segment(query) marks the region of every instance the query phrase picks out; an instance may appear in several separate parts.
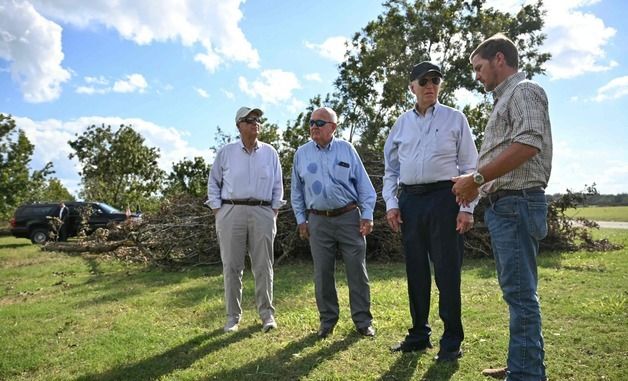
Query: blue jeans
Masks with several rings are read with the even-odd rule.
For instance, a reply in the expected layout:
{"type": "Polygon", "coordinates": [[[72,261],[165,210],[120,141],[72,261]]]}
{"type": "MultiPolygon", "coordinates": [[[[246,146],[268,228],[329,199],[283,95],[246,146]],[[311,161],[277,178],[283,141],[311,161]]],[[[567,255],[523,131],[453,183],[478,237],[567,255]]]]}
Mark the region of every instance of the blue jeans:
{"type": "Polygon", "coordinates": [[[545,380],[544,345],[541,329],[541,315],[537,287],[538,281],[536,257],[538,253],[539,241],[547,235],[547,202],[544,192],[536,192],[518,196],[509,196],[501,198],[485,210],[485,220],[490,233],[498,279],[504,298],[508,305],[510,316],[510,336],[507,365],[509,381],[545,380]]]}

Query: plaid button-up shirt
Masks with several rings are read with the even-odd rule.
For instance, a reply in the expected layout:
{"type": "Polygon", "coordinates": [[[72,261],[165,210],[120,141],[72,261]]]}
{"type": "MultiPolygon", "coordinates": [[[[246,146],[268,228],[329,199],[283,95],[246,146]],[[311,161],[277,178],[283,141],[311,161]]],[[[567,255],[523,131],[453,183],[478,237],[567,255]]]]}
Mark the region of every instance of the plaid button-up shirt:
{"type": "Polygon", "coordinates": [[[541,86],[525,78],[525,73],[520,72],[512,75],[494,89],[493,94],[495,104],[485,130],[485,134],[479,157],[479,168],[492,161],[513,143],[520,143],[536,148],[539,152],[516,169],[486,184],[482,188],[483,193],[490,193],[499,190],[517,190],[540,186],[546,188],[551,172],[552,150],[552,141],[548,107],[548,100],[545,92],[541,86]]]}

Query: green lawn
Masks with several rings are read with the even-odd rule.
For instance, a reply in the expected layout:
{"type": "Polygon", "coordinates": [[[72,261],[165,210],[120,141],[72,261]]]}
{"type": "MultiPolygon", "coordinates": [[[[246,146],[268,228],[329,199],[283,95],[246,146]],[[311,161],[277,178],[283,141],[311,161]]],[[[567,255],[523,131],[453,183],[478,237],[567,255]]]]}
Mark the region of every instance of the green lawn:
{"type": "Polygon", "coordinates": [[[572,217],[581,217],[592,220],[599,221],[613,221],[628,222],[628,206],[599,207],[593,206],[567,210],[567,214],[572,217]]]}
{"type": "MultiPolygon", "coordinates": [[[[311,264],[284,264],[276,270],[275,297],[279,329],[263,334],[253,303],[253,284],[250,272],[245,273],[244,320],[239,333],[223,334],[222,276],[220,267],[167,271],[90,256],[70,256],[65,254],[40,252],[26,240],[0,236],[0,380],[482,380],[481,368],[504,365],[507,345],[507,309],[501,298],[491,260],[467,260],[463,272],[463,313],[466,335],[463,345],[464,357],[456,364],[439,364],[433,361],[437,347],[422,354],[391,354],[387,348],[405,335],[409,319],[403,264],[369,264],[373,307],[377,336],[371,340],[356,335],[350,320],[347,291],[342,271],[338,275],[341,304],[341,320],[334,334],[325,340],[316,340],[318,321],[313,292],[311,264]]],[[[541,256],[539,269],[548,373],[551,380],[628,380],[628,305],[628,249],[605,253],[549,253],[541,256]]],[[[628,231],[604,230],[595,234],[628,245],[628,231]]],[[[437,299],[433,298],[431,319],[435,345],[442,331],[436,308],[437,299]]]]}

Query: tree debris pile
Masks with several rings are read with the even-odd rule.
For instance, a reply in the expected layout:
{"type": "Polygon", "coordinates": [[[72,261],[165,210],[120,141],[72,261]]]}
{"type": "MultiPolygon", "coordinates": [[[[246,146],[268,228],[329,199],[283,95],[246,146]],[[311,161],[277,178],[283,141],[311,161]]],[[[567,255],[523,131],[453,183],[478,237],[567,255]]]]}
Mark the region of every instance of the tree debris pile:
{"type": "MultiPolygon", "coordinates": [[[[131,219],[125,223],[98,230],[73,242],[51,242],[44,246],[44,250],[79,252],[106,253],[122,260],[149,262],[166,266],[220,264],[220,253],[215,230],[215,220],[211,210],[206,207],[202,198],[182,194],[165,198],[158,212],[144,216],[141,220],[131,219]]],[[[591,228],[598,228],[597,223],[580,218],[573,220],[565,214],[566,210],[583,204],[588,194],[596,194],[595,188],[588,188],[588,193],[568,193],[550,202],[548,217],[549,234],[541,243],[541,251],[557,251],[594,250],[599,251],[614,250],[619,247],[607,241],[593,239],[590,232],[591,228]]],[[[389,228],[385,218],[385,203],[379,193],[375,213],[374,229],[367,239],[367,256],[369,260],[386,261],[403,261],[400,235],[389,228]]],[[[278,214],[275,247],[276,264],[289,260],[311,260],[308,242],[299,238],[293,212],[289,203],[278,214]]],[[[469,257],[491,257],[490,237],[483,221],[484,210],[489,204],[484,198],[476,208],[474,229],[465,234],[465,255],[469,257]]],[[[375,189],[382,189],[382,176],[371,176],[375,189]]],[[[285,199],[289,200],[290,179],[285,179],[287,192],[285,199]]]]}

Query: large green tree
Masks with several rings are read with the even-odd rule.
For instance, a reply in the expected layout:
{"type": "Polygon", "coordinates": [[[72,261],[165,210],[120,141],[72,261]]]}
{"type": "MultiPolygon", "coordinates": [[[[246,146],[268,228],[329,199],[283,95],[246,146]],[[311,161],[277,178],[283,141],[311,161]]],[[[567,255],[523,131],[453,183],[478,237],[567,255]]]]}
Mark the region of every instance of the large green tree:
{"type": "Polygon", "coordinates": [[[158,148],[148,147],[144,144],[144,138],[130,126],[122,125],[114,131],[111,126],[98,126],[92,125],[80,135],[76,134],[76,139],[67,142],[75,152],[70,154],[70,158],[76,157],[82,166],[80,174],[82,178],[82,189],[80,195],[87,200],[102,201],[120,207],[146,205],[147,200],[154,198],[160,190],[165,172],[159,168],[157,162],[160,156],[158,148]]]}
{"type": "MultiPolygon", "coordinates": [[[[414,101],[413,95],[408,91],[409,73],[413,65],[421,61],[430,60],[440,64],[445,77],[439,98],[442,103],[454,105],[457,90],[462,89],[482,92],[481,85],[474,80],[469,58],[471,51],[484,39],[498,32],[504,32],[517,44],[520,52],[520,67],[529,77],[544,72],[542,65],[550,56],[539,51],[545,37],[541,32],[544,14],[539,0],[536,4],[524,6],[515,14],[504,13],[485,6],[485,0],[390,0],[384,3],[384,13],[353,36],[346,60],[339,66],[339,75],[335,83],[337,91],[335,95],[340,101],[343,119],[343,127],[349,129],[351,139],[358,134],[360,145],[380,151],[389,129],[400,114],[411,107],[414,101]]],[[[488,107],[481,105],[475,109],[467,108],[468,113],[473,113],[472,127],[477,137],[483,130],[488,107]]]]}
{"type": "Polygon", "coordinates": [[[31,192],[44,182],[47,176],[52,173],[52,163],[48,163],[40,170],[30,171],[30,164],[34,150],[34,146],[25,135],[24,131],[17,128],[14,119],[9,115],[0,114],[0,218],[5,219],[10,215],[19,204],[30,199],[31,192]]]}
{"type": "Polygon", "coordinates": [[[171,195],[183,193],[198,197],[203,197],[207,192],[207,182],[209,171],[211,167],[202,157],[195,157],[193,160],[185,159],[174,164],[172,170],[167,177],[164,192],[167,195],[171,195]]]}

